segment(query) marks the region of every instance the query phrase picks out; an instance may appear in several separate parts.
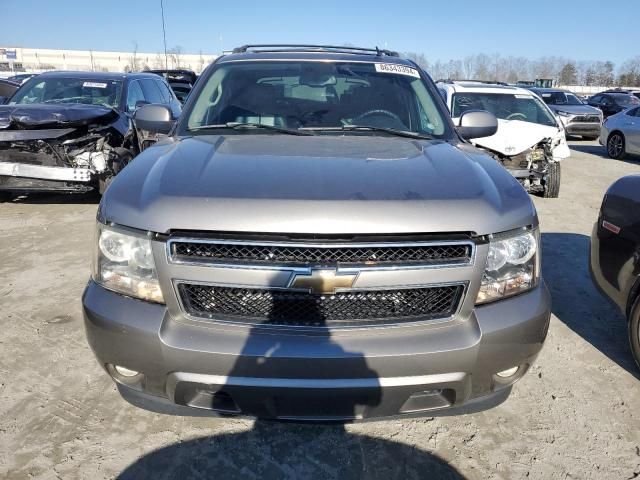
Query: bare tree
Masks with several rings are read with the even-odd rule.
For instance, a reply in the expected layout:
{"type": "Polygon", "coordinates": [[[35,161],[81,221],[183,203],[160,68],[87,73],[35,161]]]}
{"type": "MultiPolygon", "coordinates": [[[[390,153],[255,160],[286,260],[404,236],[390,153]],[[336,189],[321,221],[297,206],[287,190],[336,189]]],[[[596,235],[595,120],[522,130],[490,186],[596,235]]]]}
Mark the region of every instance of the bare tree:
{"type": "Polygon", "coordinates": [[[130,63],[130,71],[135,71],[133,72],[139,71],[138,58],[137,54],[138,50],[138,45],[136,41],[132,41],[133,45],[132,56],[131,54],[129,65],[130,63]]]}
{"type": "Polygon", "coordinates": [[[578,83],[577,76],[577,70],[575,65],[571,62],[564,65],[559,74],[559,83],[562,85],[575,85],[578,83]]]}
{"type": "Polygon", "coordinates": [[[176,45],[167,51],[167,52],[172,68],[176,69],[180,68],[180,61],[181,63],[180,55],[182,55],[183,51],[182,47],[180,45],[176,45]]]}
{"type": "Polygon", "coordinates": [[[414,61],[417,65],[426,70],[430,69],[429,68],[429,63],[425,55],[421,53],[411,52],[407,52],[403,55],[408,59],[414,61]]]}

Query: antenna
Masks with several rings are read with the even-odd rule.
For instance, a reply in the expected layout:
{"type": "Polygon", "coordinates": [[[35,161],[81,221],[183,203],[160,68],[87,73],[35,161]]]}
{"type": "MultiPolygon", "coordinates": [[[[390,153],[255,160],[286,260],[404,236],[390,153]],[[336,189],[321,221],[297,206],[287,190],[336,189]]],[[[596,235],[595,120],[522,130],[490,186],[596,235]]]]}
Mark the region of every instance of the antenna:
{"type": "Polygon", "coordinates": [[[164,46],[165,64],[165,69],[168,69],[167,51],[166,42],[166,38],[165,21],[164,17],[163,0],[160,0],[161,10],[162,21],[163,37],[164,46]]]}

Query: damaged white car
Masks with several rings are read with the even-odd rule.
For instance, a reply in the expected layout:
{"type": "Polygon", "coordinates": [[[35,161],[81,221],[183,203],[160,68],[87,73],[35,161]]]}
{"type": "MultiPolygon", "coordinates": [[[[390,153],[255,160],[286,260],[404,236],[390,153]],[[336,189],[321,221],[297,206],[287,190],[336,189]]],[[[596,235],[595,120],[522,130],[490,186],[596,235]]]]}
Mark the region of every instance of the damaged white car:
{"type": "Polygon", "coordinates": [[[18,89],[5,105],[0,105],[0,196],[38,191],[81,192],[97,189],[102,193],[115,175],[149,143],[149,138],[134,126],[133,117],[138,106],[151,103],[168,105],[175,118],[180,115],[181,105],[163,78],[152,74],[127,74],[80,72],[49,72],[30,79],[18,89]]]}
{"type": "Polygon", "coordinates": [[[555,198],[559,196],[561,173],[560,161],[570,156],[570,151],[566,141],[564,128],[551,111],[533,92],[524,89],[498,84],[469,81],[445,81],[437,85],[451,113],[455,125],[463,112],[474,110],[485,110],[494,114],[498,119],[499,128],[496,134],[489,137],[474,139],[473,144],[488,152],[516,177],[528,192],[540,194],[545,197],[555,198]]]}

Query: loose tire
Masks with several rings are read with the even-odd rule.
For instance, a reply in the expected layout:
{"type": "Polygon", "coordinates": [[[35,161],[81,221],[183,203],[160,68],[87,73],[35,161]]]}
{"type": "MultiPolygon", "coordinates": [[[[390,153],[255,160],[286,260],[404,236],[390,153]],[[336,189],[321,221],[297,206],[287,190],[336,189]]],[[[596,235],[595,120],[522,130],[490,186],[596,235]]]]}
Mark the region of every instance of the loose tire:
{"type": "Polygon", "coordinates": [[[543,188],[544,186],[543,197],[546,198],[558,198],[559,194],[561,177],[561,167],[559,162],[551,162],[548,167],[548,171],[543,181],[543,188]]]}
{"type": "Polygon", "coordinates": [[[608,156],[613,159],[622,159],[625,155],[625,140],[623,135],[619,132],[614,132],[608,137],[606,148],[608,156]]]}
{"type": "Polygon", "coordinates": [[[628,324],[629,334],[629,341],[632,353],[637,364],[640,368],[640,296],[636,301],[631,311],[628,324]]]}

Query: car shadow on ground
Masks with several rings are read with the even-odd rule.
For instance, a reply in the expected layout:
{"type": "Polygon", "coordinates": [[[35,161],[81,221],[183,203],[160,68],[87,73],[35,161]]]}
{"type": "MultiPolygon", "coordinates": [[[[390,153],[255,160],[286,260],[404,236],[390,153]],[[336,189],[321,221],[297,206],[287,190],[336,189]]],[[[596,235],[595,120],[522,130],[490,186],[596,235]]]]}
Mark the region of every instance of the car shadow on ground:
{"type": "Polygon", "coordinates": [[[632,155],[626,155],[624,159],[615,160],[608,157],[605,147],[598,144],[570,144],[570,149],[576,151],[593,155],[604,159],[608,161],[617,162],[623,162],[628,163],[633,165],[637,165],[640,161],[640,157],[632,155]]]}
{"type": "Polygon", "coordinates": [[[33,193],[14,195],[7,199],[4,199],[6,203],[37,204],[99,204],[101,197],[97,192],[77,193],[65,193],[37,192],[33,193]]]}
{"type": "Polygon", "coordinates": [[[626,320],[620,311],[597,290],[591,279],[589,271],[589,260],[590,238],[585,235],[570,233],[542,233],[542,273],[552,294],[552,311],[558,319],[617,364],[640,380],[640,375],[629,348],[626,320]]]}
{"type": "Polygon", "coordinates": [[[310,425],[257,421],[250,431],[208,436],[170,445],[147,454],[125,469],[117,478],[121,480],[130,480],[142,478],[179,478],[183,480],[193,478],[254,479],[385,479],[422,478],[444,480],[464,480],[464,476],[437,456],[408,445],[395,442],[347,432],[342,425],[310,425]]]}

